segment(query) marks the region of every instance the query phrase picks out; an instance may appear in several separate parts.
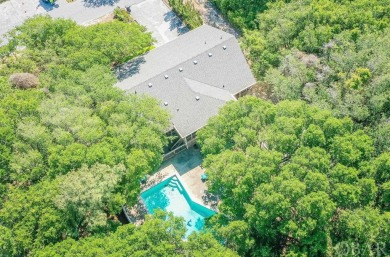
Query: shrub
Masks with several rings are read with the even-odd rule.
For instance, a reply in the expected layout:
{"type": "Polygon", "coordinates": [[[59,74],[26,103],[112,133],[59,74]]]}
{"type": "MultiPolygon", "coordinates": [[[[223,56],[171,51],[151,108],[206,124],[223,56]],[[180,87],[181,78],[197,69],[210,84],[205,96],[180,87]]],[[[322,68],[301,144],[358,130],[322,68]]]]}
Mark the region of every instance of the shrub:
{"type": "Polygon", "coordinates": [[[190,29],[193,29],[203,25],[203,21],[199,13],[195,8],[190,2],[185,2],[182,0],[168,0],[170,5],[177,14],[187,25],[190,29]]]}
{"type": "Polygon", "coordinates": [[[133,19],[128,12],[124,9],[117,7],[114,10],[114,19],[116,19],[123,22],[132,22],[133,20],[133,19]]]}
{"type": "Polygon", "coordinates": [[[37,77],[34,75],[30,73],[16,73],[12,75],[11,75],[9,80],[12,85],[17,88],[22,89],[26,89],[35,88],[39,85],[39,81],[37,77]]]}

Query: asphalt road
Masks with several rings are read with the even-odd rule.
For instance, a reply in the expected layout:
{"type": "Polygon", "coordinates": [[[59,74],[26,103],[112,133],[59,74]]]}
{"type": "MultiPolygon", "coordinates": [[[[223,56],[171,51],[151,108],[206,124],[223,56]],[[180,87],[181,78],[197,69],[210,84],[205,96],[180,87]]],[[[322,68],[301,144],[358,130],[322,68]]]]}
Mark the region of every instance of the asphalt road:
{"type": "Polygon", "coordinates": [[[180,21],[172,11],[160,0],[79,0],[69,3],[64,0],[57,0],[55,5],[46,4],[39,0],[10,0],[0,4],[0,36],[5,34],[15,27],[22,24],[24,20],[35,15],[47,14],[54,18],[68,18],[73,20],[82,25],[85,25],[96,19],[112,12],[115,7],[122,7],[131,6],[133,17],[141,24],[147,27],[147,28],[157,40],[156,46],[161,45],[175,38],[186,31],[186,28],[182,26],[180,21]]]}

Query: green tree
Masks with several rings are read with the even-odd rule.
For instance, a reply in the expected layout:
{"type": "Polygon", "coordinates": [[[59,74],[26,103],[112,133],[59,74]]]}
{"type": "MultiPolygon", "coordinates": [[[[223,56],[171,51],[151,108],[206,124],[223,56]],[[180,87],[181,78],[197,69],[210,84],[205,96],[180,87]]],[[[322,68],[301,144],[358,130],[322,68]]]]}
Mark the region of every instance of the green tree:
{"type": "Polygon", "coordinates": [[[169,4],[177,14],[186,24],[190,29],[194,29],[202,25],[203,21],[201,16],[199,12],[195,8],[193,4],[193,3],[181,0],[168,0],[169,4]]]}
{"type": "Polygon", "coordinates": [[[27,19],[24,24],[16,28],[11,34],[15,42],[19,45],[23,45],[32,51],[46,51],[49,46],[54,54],[59,57],[56,61],[77,69],[85,70],[97,64],[104,65],[119,64],[129,60],[149,50],[153,42],[150,34],[145,32],[145,28],[135,23],[129,24],[117,21],[85,27],[76,25],[73,21],[61,19],[54,20],[48,16],[39,16],[39,17],[27,19]]]}
{"type": "Polygon", "coordinates": [[[96,229],[107,226],[107,214],[113,214],[118,213],[121,206],[125,203],[124,199],[119,200],[118,198],[114,197],[115,193],[114,191],[119,179],[125,172],[124,166],[118,166],[112,168],[106,165],[96,164],[90,168],[83,166],[78,170],[70,172],[63,177],[59,177],[59,194],[54,198],[54,202],[57,208],[61,210],[67,218],[67,222],[71,224],[69,227],[73,228],[77,234],[75,237],[83,236],[96,229]],[[116,209],[109,209],[112,205],[116,209]],[[114,203],[111,201],[117,201],[114,203]]]}
{"type": "Polygon", "coordinates": [[[386,47],[389,40],[389,25],[388,6],[385,0],[368,1],[364,0],[358,0],[353,2],[328,0],[314,1],[286,1],[282,0],[264,1],[243,0],[239,1],[215,0],[213,1],[226,17],[243,32],[242,45],[252,66],[252,70],[261,83],[270,94],[271,100],[276,101],[302,99],[324,109],[331,109],[337,117],[350,116],[353,120],[365,125],[369,124],[375,126],[380,120],[389,118],[389,85],[388,64],[389,49],[386,47]]]}
{"type": "Polygon", "coordinates": [[[6,227],[2,226],[0,226],[0,247],[1,251],[0,256],[3,257],[7,256],[11,256],[13,252],[13,244],[12,233],[10,229],[6,227]]]}
{"type": "Polygon", "coordinates": [[[372,249],[371,245],[376,241],[381,231],[381,227],[384,225],[383,220],[377,209],[365,208],[363,209],[359,209],[352,211],[343,211],[340,216],[339,225],[336,229],[339,237],[341,238],[343,243],[347,243],[352,246],[356,247],[355,252],[348,252],[349,256],[354,256],[358,252],[362,255],[368,256],[373,255],[372,249]]]}
{"type": "Polygon", "coordinates": [[[58,194],[58,183],[49,181],[44,181],[28,188],[27,190],[12,187],[7,194],[6,199],[0,210],[0,224],[3,229],[5,227],[5,234],[2,233],[2,240],[6,245],[5,251],[11,252],[11,256],[20,256],[27,255],[32,249],[42,247],[50,243],[54,243],[60,241],[65,234],[66,225],[60,211],[56,209],[52,200],[55,195],[58,194]]]}
{"type": "Polygon", "coordinates": [[[9,34],[9,44],[1,48],[0,53],[0,229],[2,233],[0,247],[0,256],[29,256],[33,251],[69,238],[78,239],[95,234],[103,236],[115,230],[119,224],[116,216],[124,203],[133,204],[140,191],[139,178],[155,169],[162,160],[162,149],[166,142],[165,131],[168,126],[169,114],[159,107],[157,100],[142,96],[129,96],[112,85],[117,81],[112,68],[151,49],[153,40],[143,27],[135,23],[129,24],[117,21],[86,27],[80,26],[69,20],[51,18],[47,16],[39,16],[27,20],[9,34]],[[40,82],[38,88],[23,90],[13,87],[8,80],[13,73],[31,73],[37,76],[40,82]]]}
{"type": "Polygon", "coordinates": [[[38,249],[31,255],[38,257],[55,256],[53,257],[87,256],[151,256],[159,256],[163,257],[180,256],[189,256],[198,257],[206,255],[215,256],[224,256],[233,257],[238,255],[232,251],[223,247],[209,234],[194,234],[189,237],[187,241],[181,240],[185,233],[185,229],[183,220],[172,216],[172,214],[167,214],[160,212],[156,212],[155,216],[148,216],[145,222],[142,226],[137,226],[130,224],[119,227],[115,232],[103,237],[91,237],[77,241],[69,239],[54,245],[42,249],[38,249]]]}
{"type": "MultiPolygon", "coordinates": [[[[373,140],[362,130],[356,129],[349,118],[335,118],[329,111],[317,109],[301,101],[283,101],[273,106],[263,100],[252,97],[244,97],[235,102],[229,103],[198,133],[198,139],[205,157],[204,165],[207,171],[209,190],[220,196],[219,214],[212,218],[209,226],[214,230],[217,238],[227,246],[246,256],[274,256],[278,255],[301,256],[328,256],[336,253],[336,246],[348,242],[354,242],[355,234],[341,235],[339,230],[341,215],[365,209],[377,214],[378,221],[382,219],[378,208],[383,208],[377,197],[387,197],[387,184],[382,188],[377,181],[388,181],[386,170],[387,153],[373,159],[373,140]],[[242,138],[251,139],[244,142],[242,138]],[[218,138],[210,141],[210,137],[218,138]]],[[[380,240],[380,234],[375,232],[368,241],[364,241],[364,246],[375,247],[375,240],[380,240]]],[[[372,222],[372,230],[381,231],[382,222],[372,222]]]]}

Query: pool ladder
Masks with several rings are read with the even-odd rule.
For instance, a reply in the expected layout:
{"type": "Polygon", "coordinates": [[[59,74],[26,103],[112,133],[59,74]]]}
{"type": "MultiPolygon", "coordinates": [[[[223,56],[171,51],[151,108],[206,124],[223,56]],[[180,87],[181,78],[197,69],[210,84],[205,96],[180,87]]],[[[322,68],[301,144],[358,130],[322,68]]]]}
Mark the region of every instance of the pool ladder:
{"type": "Polygon", "coordinates": [[[170,187],[177,188],[181,194],[183,191],[183,189],[180,183],[176,177],[173,177],[168,184],[170,187]]]}

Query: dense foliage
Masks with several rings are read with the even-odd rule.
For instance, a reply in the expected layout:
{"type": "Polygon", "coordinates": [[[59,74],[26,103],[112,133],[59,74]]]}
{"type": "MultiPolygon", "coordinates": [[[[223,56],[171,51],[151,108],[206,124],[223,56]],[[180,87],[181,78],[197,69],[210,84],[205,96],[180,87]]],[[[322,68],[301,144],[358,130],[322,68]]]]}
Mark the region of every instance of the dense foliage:
{"type": "MultiPolygon", "coordinates": [[[[228,104],[198,134],[207,169],[209,190],[221,197],[220,213],[212,218],[208,227],[213,234],[196,234],[183,241],[184,227],[182,220],[164,212],[148,218],[143,226],[121,226],[116,215],[124,203],[133,204],[139,194],[139,180],[160,165],[162,148],[167,141],[164,132],[168,125],[169,114],[159,108],[157,100],[142,96],[128,96],[113,86],[116,80],[110,69],[152,49],[153,40],[143,27],[130,21],[123,11],[116,9],[116,21],[87,27],[79,26],[72,21],[41,16],[30,19],[10,33],[9,43],[0,48],[0,256],[236,256],[235,252],[243,256],[382,256],[390,253],[390,61],[389,5],[386,0],[314,0],[291,1],[227,0],[212,0],[229,20],[243,32],[242,45],[254,72],[276,105],[250,96],[228,104]]],[[[188,1],[168,0],[172,7],[191,29],[203,24],[200,15],[188,1]]]]}
{"type": "Polygon", "coordinates": [[[234,252],[222,247],[211,234],[194,234],[189,237],[187,241],[182,240],[185,233],[184,223],[182,219],[171,216],[167,216],[163,213],[157,213],[156,217],[147,217],[146,222],[141,226],[137,227],[131,224],[120,227],[116,232],[104,237],[91,237],[78,241],[72,239],[68,239],[58,244],[38,250],[31,255],[35,257],[58,257],[63,256],[67,257],[80,256],[86,257],[101,256],[123,257],[132,256],[147,257],[151,256],[172,257],[186,256],[191,257],[211,256],[216,257],[232,257],[237,256],[234,252]]]}
{"type": "MultiPolygon", "coordinates": [[[[335,118],[330,111],[320,110],[301,101],[283,101],[275,105],[253,97],[246,97],[230,103],[223,107],[218,116],[210,120],[208,126],[198,132],[198,138],[205,156],[205,165],[209,178],[209,189],[221,197],[220,213],[214,219],[214,229],[218,239],[242,255],[251,256],[329,256],[334,255],[339,256],[345,246],[352,247],[364,256],[370,256],[376,251],[389,251],[390,243],[388,236],[390,225],[390,219],[388,195],[388,184],[390,180],[390,152],[385,152],[375,158],[372,137],[356,127],[350,118],[335,118]]],[[[355,256],[353,252],[348,251],[349,256],[355,256]]]]}
{"type": "Polygon", "coordinates": [[[130,22],[134,21],[130,14],[128,13],[126,9],[123,9],[119,7],[116,7],[114,10],[114,19],[116,19],[123,22],[130,22]]]}
{"type": "Polygon", "coordinates": [[[26,256],[33,250],[69,238],[77,239],[94,234],[103,234],[114,229],[120,224],[115,216],[125,203],[134,203],[139,193],[139,180],[160,165],[163,146],[166,142],[165,133],[169,118],[168,113],[160,108],[156,99],[139,96],[130,96],[113,86],[116,80],[110,68],[143,53],[152,47],[153,40],[143,27],[135,23],[128,24],[116,21],[87,27],[78,26],[73,21],[43,17],[36,17],[27,21],[11,33],[10,43],[1,49],[2,57],[0,61],[0,201],[0,256],[26,256]],[[11,85],[8,80],[13,73],[27,73],[35,75],[39,80],[38,87],[24,90],[11,85]]]}
{"type": "Polygon", "coordinates": [[[302,99],[324,109],[332,109],[336,116],[350,116],[354,121],[375,126],[380,122],[384,123],[390,116],[390,80],[388,72],[390,68],[389,64],[390,52],[388,45],[390,41],[389,18],[390,9],[387,0],[375,0],[337,1],[333,0],[273,1],[255,1],[249,0],[237,1],[215,0],[216,5],[244,32],[242,44],[252,65],[253,71],[259,80],[265,81],[273,101],[277,101],[289,99],[302,99]],[[258,8],[251,8],[254,4],[258,8]]]}
{"type": "Polygon", "coordinates": [[[267,2],[273,2],[274,0],[271,1],[267,0],[211,0],[217,6],[233,25],[240,29],[249,28],[253,29],[257,27],[256,17],[258,13],[262,12],[267,9],[267,2]]]}
{"type": "Polygon", "coordinates": [[[198,133],[210,179],[209,184],[211,190],[222,197],[221,214],[215,217],[213,228],[217,237],[229,247],[246,256],[384,256],[390,252],[389,231],[389,202],[388,195],[390,167],[390,91],[389,6],[386,0],[367,1],[305,0],[300,1],[212,0],[234,26],[243,32],[242,46],[262,89],[277,106],[252,98],[242,99],[223,108],[218,117],[210,120],[209,125],[198,133]],[[307,103],[294,101],[300,99],[307,103]]]}
{"type": "Polygon", "coordinates": [[[197,28],[203,24],[203,21],[199,13],[190,1],[178,0],[168,0],[168,1],[170,5],[180,18],[185,22],[187,26],[191,29],[197,28]]]}

